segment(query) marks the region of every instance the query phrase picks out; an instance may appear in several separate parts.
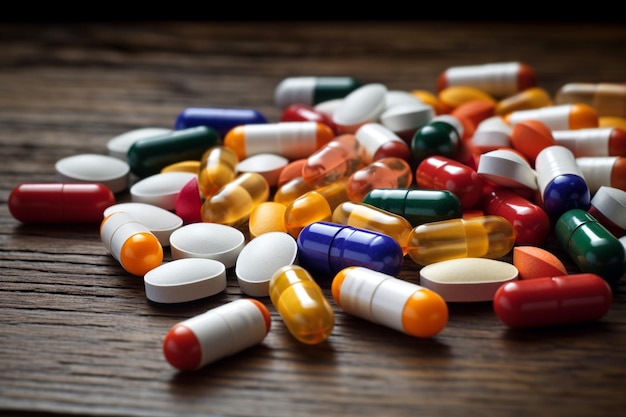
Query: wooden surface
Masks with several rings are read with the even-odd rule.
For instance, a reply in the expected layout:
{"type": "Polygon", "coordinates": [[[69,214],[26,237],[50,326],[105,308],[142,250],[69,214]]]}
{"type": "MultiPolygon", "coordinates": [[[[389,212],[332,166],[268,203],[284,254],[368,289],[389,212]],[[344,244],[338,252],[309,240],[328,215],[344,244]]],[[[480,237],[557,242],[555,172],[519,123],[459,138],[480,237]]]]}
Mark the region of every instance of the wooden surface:
{"type": "MultiPolygon", "coordinates": [[[[78,153],[105,153],[108,139],[132,129],[157,126],[171,128],[179,111],[191,106],[256,108],[275,121],[280,115],[273,102],[273,88],[285,77],[299,75],[353,75],[365,82],[382,82],[392,89],[434,89],[436,76],[449,66],[520,60],[536,68],[540,85],[552,94],[565,82],[624,82],[626,28],[621,23],[487,22],[416,21],[370,22],[228,22],[6,23],[0,25],[0,415],[72,415],[166,416],[183,415],[267,416],[487,416],[623,416],[626,409],[626,297],[623,279],[616,288],[613,309],[599,322],[581,326],[512,332],[497,320],[490,303],[451,305],[447,327],[433,339],[421,340],[347,315],[336,309],[336,327],[327,342],[314,346],[301,345],[288,333],[268,298],[261,300],[272,310],[272,330],[261,345],[192,373],[177,373],[162,357],[161,344],[165,334],[173,324],[243,296],[230,270],[226,292],[185,306],[157,306],[146,301],[142,279],[128,275],[104,249],[96,226],[22,226],[7,211],[9,190],[22,182],[53,181],[56,160],[78,153]]],[[[401,277],[419,284],[419,268],[407,260],[401,277]]],[[[551,237],[545,245],[563,259],[571,273],[577,270],[551,237]]]]}

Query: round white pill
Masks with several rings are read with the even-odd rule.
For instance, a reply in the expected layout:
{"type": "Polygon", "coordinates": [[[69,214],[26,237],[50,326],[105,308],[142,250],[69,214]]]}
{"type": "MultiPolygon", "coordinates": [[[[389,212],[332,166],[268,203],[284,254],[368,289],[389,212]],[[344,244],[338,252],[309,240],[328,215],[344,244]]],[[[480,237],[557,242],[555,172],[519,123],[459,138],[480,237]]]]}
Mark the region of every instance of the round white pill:
{"type": "Polygon", "coordinates": [[[208,297],[220,293],[226,289],[227,283],[226,270],[224,264],[216,260],[197,258],[185,258],[171,261],[163,264],[147,272],[144,276],[145,291],[147,299],[159,303],[183,303],[208,297]]]}
{"type": "Polygon", "coordinates": [[[492,150],[481,155],[478,163],[477,172],[480,176],[500,186],[515,188],[527,188],[533,190],[537,190],[538,186],[536,172],[525,159],[515,152],[505,149],[492,150]]]}
{"type": "Polygon", "coordinates": [[[430,264],[420,269],[420,285],[436,292],[448,302],[475,302],[492,301],[496,291],[504,283],[518,279],[518,269],[512,264],[502,261],[486,258],[459,258],[430,264]]]}
{"type": "Polygon", "coordinates": [[[415,102],[398,104],[387,108],[380,117],[381,123],[394,132],[401,132],[409,130],[416,130],[430,122],[435,116],[434,109],[430,106],[422,103],[417,100],[415,102]]]}
{"type": "Polygon", "coordinates": [[[370,83],[362,86],[353,91],[344,98],[343,101],[333,113],[333,121],[343,133],[354,133],[362,125],[369,122],[378,122],[380,116],[384,111],[386,107],[386,102],[387,86],[377,83],[370,83]]]}
{"type": "Polygon", "coordinates": [[[179,172],[174,171],[155,174],[142,179],[130,187],[131,199],[134,202],[140,202],[155,205],[164,209],[174,211],[176,204],[176,198],[183,187],[193,178],[198,174],[187,172],[179,172]]]}
{"type": "Polygon", "coordinates": [[[101,183],[108,187],[114,193],[118,193],[127,189],[129,185],[130,177],[130,167],[128,163],[108,155],[92,154],[79,154],[63,158],[55,163],[55,167],[57,180],[60,182],[94,182],[101,183]]]}
{"type": "Polygon", "coordinates": [[[238,229],[231,226],[214,223],[203,223],[193,223],[182,226],[173,232],[170,236],[170,242],[171,254],[173,259],[191,258],[202,258],[213,259],[222,262],[227,269],[235,266],[237,259],[245,244],[245,235],[238,229]]]}
{"type": "Polygon", "coordinates": [[[172,212],[151,204],[132,202],[115,204],[104,210],[104,217],[114,212],[121,211],[130,213],[135,219],[147,227],[158,239],[162,246],[169,246],[169,238],[172,232],[183,225],[183,219],[179,216],[172,212]]]}
{"type": "Polygon", "coordinates": [[[290,235],[284,232],[268,232],[258,236],[250,241],[243,249],[239,255],[236,263],[235,272],[240,287],[243,292],[249,296],[258,297],[269,296],[269,282],[276,271],[283,266],[292,265],[296,261],[298,249],[296,240],[290,235]]]}
{"type": "Polygon", "coordinates": [[[126,161],[129,148],[137,141],[146,138],[167,134],[172,132],[172,129],[157,127],[146,127],[132,130],[121,134],[110,139],[107,144],[107,149],[110,156],[126,161]]]}
{"type": "Polygon", "coordinates": [[[237,171],[240,173],[254,172],[262,175],[267,181],[270,186],[274,187],[278,183],[278,179],[283,168],[289,163],[289,159],[279,155],[266,153],[259,153],[246,158],[237,164],[237,171]]]}

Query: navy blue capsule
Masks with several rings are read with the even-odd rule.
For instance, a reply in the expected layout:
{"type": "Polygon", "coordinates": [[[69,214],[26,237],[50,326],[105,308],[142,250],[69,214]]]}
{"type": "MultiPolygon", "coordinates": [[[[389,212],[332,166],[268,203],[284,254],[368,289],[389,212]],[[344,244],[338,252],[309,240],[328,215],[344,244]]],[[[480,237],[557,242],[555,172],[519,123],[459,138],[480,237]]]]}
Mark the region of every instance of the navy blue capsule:
{"type": "Polygon", "coordinates": [[[178,115],[175,124],[175,130],[179,130],[199,126],[207,126],[217,131],[220,136],[224,137],[229,130],[236,126],[248,124],[260,124],[267,123],[266,117],[258,111],[253,109],[217,108],[212,108],[192,107],[184,110],[178,115]]]}
{"type": "Polygon", "coordinates": [[[303,228],[297,237],[298,253],[298,263],[310,273],[320,285],[325,284],[327,280],[331,279],[342,269],[349,266],[361,266],[390,275],[395,276],[399,273],[402,267],[404,255],[401,247],[397,241],[386,234],[336,223],[319,221],[311,223],[303,228]]]}

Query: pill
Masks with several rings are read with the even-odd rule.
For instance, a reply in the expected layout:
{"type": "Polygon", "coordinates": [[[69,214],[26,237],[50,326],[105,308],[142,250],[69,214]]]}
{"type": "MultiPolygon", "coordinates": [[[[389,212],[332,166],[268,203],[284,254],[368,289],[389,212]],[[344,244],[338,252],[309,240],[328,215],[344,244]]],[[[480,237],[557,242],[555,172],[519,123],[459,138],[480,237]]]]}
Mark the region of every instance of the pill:
{"type": "Polygon", "coordinates": [[[449,67],[438,76],[437,81],[437,90],[440,91],[447,87],[458,85],[475,87],[489,94],[499,97],[506,97],[527,89],[536,86],[537,82],[537,77],[533,68],[525,63],[519,62],[505,62],[501,63],[490,63],[475,65],[466,65],[449,67]]]}
{"type": "Polygon", "coordinates": [[[163,261],[163,248],[158,239],[146,226],[135,219],[130,213],[119,211],[110,214],[103,219],[100,226],[101,239],[106,249],[121,265],[126,271],[134,275],[143,276],[149,271],[161,265],[163,261]]]}
{"type": "Polygon", "coordinates": [[[253,238],[268,232],[287,232],[284,218],[286,207],[284,204],[272,201],[266,201],[260,203],[254,207],[249,217],[248,227],[250,235],[253,238]]]}
{"type": "Polygon", "coordinates": [[[215,295],[225,290],[227,286],[226,270],[224,264],[216,260],[197,258],[184,258],[166,262],[147,272],[144,276],[144,284],[146,296],[152,302],[169,304],[190,302],[215,295]]]}
{"type": "Polygon", "coordinates": [[[333,112],[333,121],[338,129],[339,133],[355,133],[364,123],[379,122],[381,116],[386,108],[386,95],[388,90],[385,85],[378,83],[369,83],[359,87],[347,95],[333,112]]]}
{"type": "Polygon", "coordinates": [[[206,312],[176,324],[167,333],[163,341],[163,354],[168,363],[179,370],[186,371],[195,370],[219,360],[233,355],[261,343],[271,329],[271,316],[266,306],[257,300],[244,298],[235,300],[211,309],[206,312]]]}
{"type": "Polygon", "coordinates": [[[626,85],[617,83],[567,83],[558,89],[555,95],[555,101],[557,104],[574,103],[584,103],[594,108],[599,116],[607,116],[626,117],[626,85]]]}
{"type": "Polygon", "coordinates": [[[435,111],[432,106],[416,100],[416,102],[396,104],[392,106],[388,105],[380,117],[380,123],[389,129],[406,142],[410,147],[410,142],[416,130],[430,122],[436,116],[435,111]]]}
{"type": "Polygon", "coordinates": [[[111,138],[107,143],[107,150],[109,155],[125,161],[127,160],[128,149],[132,146],[133,143],[141,139],[168,134],[172,132],[172,129],[161,127],[145,127],[128,131],[111,138]]]}
{"type": "Polygon", "coordinates": [[[459,148],[459,143],[463,134],[462,126],[455,117],[448,115],[435,116],[428,124],[427,124],[418,129],[412,139],[411,144],[411,150],[414,161],[419,164],[425,159],[431,156],[442,156],[453,159],[456,158],[459,148]]]}
{"type": "Polygon", "coordinates": [[[626,156],[626,130],[616,127],[599,127],[597,128],[558,130],[552,132],[556,144],[566,147],[571,150],[575,157],[594,156],[626,156]]]}
{"type": "Polygon", "coordinates": [[[510,140],[513,147],[523,155],[533,164],[539,152],[545,148],[557,144],[550,129],[542,122],[538,120],[525,120],[518,123],[513,126],[510,140]]]}
{"type": "Polygon", "coordinates": [[[221,187],[234,180],[237,175],[237,166],[239,159],[235,152],[230,148],[220,145],[216,145],[207,149],[203,154],[200,160],[200,165],[198,173],[198,184],[201,194],[206,198],[210,197],[218,191],[221,187]]]}
{"type": "Polygon", "coordinates": [[[130,167],[126,162],[112,156],[95,154],[79,154],[67,157],[58,160],[55,164],[56,178],[57,182],[66,183],[80,182],[91,183],[101,183],[111,190],[115,194],[127,190],[130,182],[130,167]]]}
{"type": "Polygon", "coordinates": [[[169,237],[172,232],[183,225],[183,218],[172,212],[151,204],[132,202],[113,204],[105,209],[103,215],[105,217],[117,211],[123,211],[129,213],[138,221],[147,227],[158,239],[162,246],[169,246],[169,237]]]}
{"type": "Polygon", "coordinates": [[[160,173],[169,172],[187,172],[191,173],[198,174],[200,169],[201,161],[197,160],[188,160],[184,161],[176,162],[166,166],[161,169],[160,173]]]}
{"type": "Polygon", "coordinates": [[[211,128],[217,132],[220,138],[224,137],[230,129],[243,124],[268,123],[267,118],[259,111],[254,109],[232,108],[191,107],[189,107],[180,112],[176,118],[175,125],[175,130],[182,130],[194,127],[203,126],[211,128]]]}
{"type": "Polygon", "coordinates": [[[559,245],[569,256],[581,272],[597,274],[612,285],[624,275],[624,263],[625,255],[623,247],[617,238],[613,235],[592,216],[585,210],[575,208],[567,211],[558,218],[554,227],[554,234],[559,245]]]}
{"type": "Polygon", "coordinates": [[[372,190],[363,198],[362,202],[382,209],[401,216],[407,219],[413,227],[426,223],[462,217],[462,210],[461,203],[457,196],[448,190],[427,190],[403,188],[378,188],[372,190]]]}
{"type": "Polygon", "coordinates": [[[519,279],[530,279],[541,278],[549,276],[556,276],[567,275],[568,273],[564,264],[557,256],[543,248],[535,246],[520,245],[513,248],[513,254],[512,261],[514,266],[518,269],[519,275],[519,279]]]}
{"type": "Polygon", "coordinates": [[[517,93],[504,97],[495,104],[495,115],[504,116],[515,111],[535,109],[550,106],[554,104],[550,94],[545,89],[538,87],[531,87],[517,93]]]}
{"type": "Polygon", "coordinates": [[[599,127],[609,127],[614,128],[616,127],[626,131],[626,117],[604,116],[599,116],[599,127]]]}
{"type": "Polygon", "coordinates": [[[474,131],[479,124],[486,119],[495,116],[495,102],[491,100],[477,99],[474,100],[466,101],[453,109],[449,114],[461,120],[465,120],[469,122],[471,126],[471,130],[474,131]]]}
{"type": "Polygon", "coordinates": [[[493,259],[468,257],[437,262],[423,267],[419,273],[420,285],[437,293],[447,302],[484,302],[493,300],[496,290],[505,283],[518,280],[519,272],[515,266],[507,262],[493,259]]]}
{"type": "Polygon", "coordinates": [[[304,166],[307,162],[307,158],[300,158],[289,162],[280,172],[276,186],[279,189],[283,185],[288,182],[295,178],[302,176],[302,171],[304,166]]]}
{"type": "Polygon", "coordinates": [[[255,297],[264,297],[270,295],[270,281],[275,273],[282,267],[295,264],[297,257],[297,244],[294,238],[285,232],[267,232],[252,239],[246,244],[238,255],[235,267],[235,274],[240,288],[244,294],[255,297]]]}
{"type": "Polygon", "coordinates": [[[188,180],[188,181],[180,190],[176,196],[174,212],[177,215],[183,220],[183,224],[197,223],[202,221],[201,214],[202,198],[199,189],[198,180],[196,176],[194,176],[188,180]]]}
{"type": "Polygon", "coordinates": [[[608,284],[600,277],[591,273],[583,273],[516,281],[502,285],[495,294],[493,303],[495,314],[502,323],[511,328],[533,328],[575,324],[596,321],[602,318],[610,309],[613,300],[612,291],[608,284]]]}
{"type": "Polygon", "coordinates": [[[601,186],[607,186],[623,190],[626,190],[626,157],[617,157],[603,156],[597,157],[590,156],[588,157],[580,157],[575,159],[575,163],[579,168],[592,195],[596,193],[601,186]]]}
{"type": "Polygon", "coordinates": [[[273,197],[273,201],[286,205],[291,204],[294,200],[308,192],[320,188],[314,184],[307,181],[301,176],[294,178],[277,188],[273,197]]]}
{"type": "Polygon", "coordinates": [[[155,205],[167,210],[174,210],[176,206],[176,200],[178,195],[181,190],[192,178],[196,178],[198,175],[188,172],[168,172],[164,173],[157,173],[141,179],[135,183],[130,187],[131,201],[155,205]]]}
{"type": "Polygon", "coordinates": [[[336,125],[333,120],[333,115],[337,108],[339,108],[343,102],[343,98],[335,98],[337,99],[332,99],[321,102],[313,106],[314,110],[321,113],[325,114],[331,120],[335,130],[337,134],[341,133],[339,129],[336,125]]]}
{"type": "Polygon", "coordinates": [[[379,271],[360,266],[345,267],[336,274],[332,282],[332,296],[337,305],[345,312],[373,323],[382,325],[414,337],[423,338],[430,338],[435,336],[445,328],[449,317],[448,307],[444,299],[437,293],[424,287],[379,271]]]}
{"type": "Polygon", "coordinates": [[[400,272],[404,259],[404,255],[401,247],[393,238],[385,234],[355,227],[328,222],[314,222],[304,227],[297,238],[298,250],[298,264],[308,270],[319,284],[324,284],[342,269],[348,266],[362,266],[394,276],[400,272]]]}
{"type": "Polygon", "coordinates": [[[8,207],[11,214],[15,219],[23,223],[94,223],[99,224],[102,220],[104,211],[116,202],[113,192],[107,187],[100,183],[72,183],[68,184],[60,183],[24,183],[13,188],[8,199],[8,207]]]}
{"type": "Polygon", "coordinates": [[[502,117],[498,116],[494,116],[484,120],[477,126],[471,139],[471,143],[478,152],[482,154],[490,151],[502,148],[512,148],[511,139],[512,127],[506,123],[502,117]]]}
{"type": "Polygon", "coordinates": [[[309,345],[318,344],[328,339],[334,327],[335,319],[333,309],[319,286],[307,270],[298,265],[287,265],[278,269],[273,275],[269,283],[269,293],[272,303],[280,315],[291,335],[301,342],[309,345]]]}
{"type": "Polygon", "coordinates": [[[185,225],[175,230],[170,236],[170,241],[171,255],[173,259],[192,258],[205,258],[219,261],[224,264],[227,269],[235,266],[237,258],[244,247],[245,243],[245,235],[238,229],[230,226],[213,223],[206,223],[202,222],[185,225]]]}
{"type": "Polygon", "coordinates": [[[362,201],[366,194],[372,190],[378,188],[407,188],[411,186],[413,182],[413,175],[412,168],[406,160],[398,157],[387,157],[375,161],[360,169],[353,173],[347,180],[346,189],[348,199],[352,201],[362,201]]]}
{"type": "Polygon", "coordinates": [[[412,104],[419,104],[423,102],[420,99],[409,91],[403,90],[388,90],[385,96],[385,105],[387,109],[388,109],[397,105],[412,104]]]}
{"type": "Polygon", "coordinates": [[[400,158],[411,163],[412,157],[410,146],[401,138],[391,130],[382,124],[375,122],[369,122],[362,125],[358,128],[354,134],[357,139],[364,148],[369,160],[374,161],[390,157],[400,158]]]}
{"type": "Polygon", "coordinates": [[[273,188],[277,185],[279,176],[282,170],[290,161],[286,158],[279,155],[267,153],[260,153],[248,157],[238,163],[235,170],[240,174],[247,173],[256,173],[262,175],[265,179],[270,187],[273,188]]]}
{"type": "Polygon", "coordinates": [[[597,112],[592,108],[584,104],[577,103],[575,104],[568,104],[548,106],[536,109],[521,110],[512,112],[505,116],[507,122],[513,126],[521,121],[532,120],[537,120],[545,124],[551,130],[565,130],[570,129],[593,128],[598,127],[599,123],[597,112]]]}
{"type": "Polygon", "coordinates": [[[448,86],[438,91],[438,102],[445,114],[449,114],[456,108],[465,103],[476,100],[480,100],[489,101],[495,103],[494,97],[489,93],[477,87],[468,85],[456,85],[452,86],[448,86]]]}
{"type": "Polygon", "coordinates": [[[576,163],[576,159],[569,149],[559,145],[553,145],[542,150],[538,155],[535,161],[535,169],[537,173],[537,181],[539,196],[547,213],[552,219],[556,219],[567,210],[574,208],[588,209],[591,195],[587,184],[580,168],[576,163]]]}
{"type": "Polygon", "coordinates": [[[127,153],[127,160],[132,173],[141,178],[159,173],[163,168],[174,163],[187,160],[200,160],[204,152],[209,148],[218,144],[221,138],[214,129],[204,126],[199,126],[181,130],[176,130],[163,135],[144,138],[133,143],[127,153]]]}
{"type": "Polygon", "coordinates": [[[618,238],[626,235],[626,191],[621,189],[607,186],[601,186],[592,198],[588,213],[606,228],[612,234],[618,238]]]}
{"type": "Polygon", "coordinates": [[[504,148],[486,152],[480,156],[478,166],[476,171],[480,177],[487,181],[499,186],[511,188],[518,188],[530,190],[537,190],[538,186],[537,181],[537,174],[525,157],[511,148],[504,148]]]}
{"type": "Polygon", "coordinates": [[[409,235],[408,246],[408,254],[414,262],[422,266],[445,260],[461,258],[486,258],[495,259],[503,257],[511,251],[515,242],[515,232],[511,223],[503,217],[495,215],[483,215],[466,218],[446,220],[423,224],[415,227],[409,235]]]}
{"type": "Polygon", "coordinates": [[[319,122],[328,125],[336,134],[338,130],[331,118],[332,117],[325,113],[316,109],[312,105],[298,104],[291,104],[284,109],[280,117],[280,122],[299,122],[308,121],[319,122]]]}
{"type": "Polygon", "coordinates": [[[343,98],[362,85],[358,79],[348,76],[300,76],[284,78],[276,87],[274,93],[274,101],[281,110],[292,104],[302,104],[312,106],[330,100],[343,98]]]}

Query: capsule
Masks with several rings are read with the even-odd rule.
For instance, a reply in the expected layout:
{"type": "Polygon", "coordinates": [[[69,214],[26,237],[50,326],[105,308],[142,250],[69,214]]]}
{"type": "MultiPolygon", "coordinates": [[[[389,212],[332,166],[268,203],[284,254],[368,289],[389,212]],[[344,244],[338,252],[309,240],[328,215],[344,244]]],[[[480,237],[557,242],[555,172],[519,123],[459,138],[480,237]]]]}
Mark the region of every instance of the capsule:
{"type": "Polygon", "coordinates": [[[435,336],[443,330],[447,323],[449,314],[446,302],[440,295],[433,291],[418,285],[387,274],[359,266],[351,266],[343,269],[337,273],[332,282],[332,296],[337,305],[347,313],[390,328],[418,338],[430,338],[435,336]]]}
{"type": "Polygon", "coordinates": [[[411,167],[404,159],[396,157],[389,157],[375,161],[353,173],[348,179],[346,187],[349,200],[354,201],[362,201],[366,194],[373,189],[380,188],[406,188],[410,187],[413,181],[413,175],[411,167]]]}
{"type": "Polygon", "coordinates": [[[307,344],[317,344],[326,340],[332,332],[335,320],[331,305],[326,299],[320,287],[311,276],[307,270],[298,265],[288,265],[277,270],[271,278],[269,284],[270,299],[283,320],[289,331],[298,341],[307,344]]]}
{"type": "Polygon", "coordinates": [[[478,65],[456,66],[448,68],[437,77],[437,90],[439,91],[451,86],[468,86],[477,88],[496,97],[507,97],[532,87],[536,87],[537,79],[534,69],[525,63],[517,62],[507,62],[505,63],[490,63],[478,65]]]}
{"type": "Polygon", "coordinates": [[[535,204],[511,190],[501,187],[493,187],[483,196],[483,210],[485,214],[492,215],[498,215],[508,220],[513,226],[515,233],[515,243],[518,245],[540,246],[546,239],[551,230],[551,224],[550,219],[546,212],[539,206],[535,204]]]}
{"type": "Polygon", "coordinates": [[[366,149],[353,134],[343,134],[330,141],[307,158],[305,163],[302,168],[302,176],[305,181],[316,186],[322,186],[333,182],[341,178],[346,178],[359,169],[366,165],[370,162],[366,149]]]}
{"type": "Polygon", "coordinates": [[[499,116],[494,116],[484,120],[477,126],[471,139],[472,146],[481,154],[494,150],[505,148],[511,148],[512,146],[511,142],[512,128],[509,124],[505,122],[503,118],[499,116]]]}
{"type": "Polygon", "coordinates": [[[205,151],[200,161],[200,166],[198,172],[198,185],[201,193],[206,199],[214,194],[221,188],[228,183],[234,180],[237,174],[237,166],[239,159],[233,150],[227,147],[220,145],[216,145],[205,151]]]}
{"type": "Polygon", "coordinates": [[[600,117],[605,116],[626,117],[626,85],[615,83],[567,83],[558,90],[555,95],[555,101],[557,104],[574,103],[584,103],[594,108],[600,117]]]}
{"type": "Polygon", "coordinates": [[[338,131],[337,127],[333,122],[331,117],[327,114],[317,110],[312,105],[298,104],[291,104],[284,109],[280,117],[280,122],[301,122],[308,121],[319,122],[328,125],[336,134],[338,131]]]}
{"type": "Polygon", "coordinates": [[[587,212],[606,228],[610,233],[619,238],[626,235],[626,191],[611,187],[601,186],[597,191],[591,200],[591,205],[587,212]]]}
{"type": "Polygon", "coordinates": [[[342,269],[348,266],[361,266],[394,276],[398,274],[402,267],[404,256],[402,249],[395,239],[385,234],[373,231],[335,223],[322,221],[312,223],[304,227],[297,238],[299,265],[308,270],[319,284],[324,284],[342,269]]]}
{"type": "Polygon", "coordinates": [[[183,110],[177,117],[175,121],[175,130],[181,130],[199,126],[206,126],[215,130],[222,139],[230,129],[237,126],[247,124],[260,124],[268,122],[266,117],[260,111],[253,109],[223,108],[190,107],[183,110]]]}
{"type": "Polygon", "coordinates": [[[267,181],[261,174],[250,172],[241,174],[232,181],[224,186],[208,199],[203,202],[201,209],[201,217],[203,222],[209,222],[222,224],[236,227],[242,224],[249,219],[249,215],[255,206],[269,198],[270,187],[267,181]]]}
{"type": "Polygon", "coordinates": [[[535,169],[537,173],[537,182],[539,193],[544,209],[551,218],[555,219],[568,210],[574,208],[588,209],[591,197],[589,189],[582,172],[570,150],[557,144],[545,148],[538,154],[535,163],[535,169]]]}
{"type": "Polygon", "coordinates": [[[379,188],[371,190],[363,199],[362,202],[401,216],[408,220],[413,227],[426,223],[445,220],[462,217],[462,209],[460,200],[456,195],[447,190],[426,190],[403,188],[379,188]]]}
{"type": "Polygon", "coordinates": [[[484,183],[482,179],[474,169],[453,159],[441,156],[430,156],[422,161],[418,166],[416,170],[416,181],[418,186],[423,189],[446,190],[450,191],[458,197],[464,210],[475,208],[481,199],[484,183]]]}
{"type": "Polygon", "coordinates": [[[515,329],[534,328],[583,323],[599,320],[609,311],[613,301],[612,291],[607,282],[597,275],[590,273],[582,273],[551,277],[537,278],[530,280],[520,280],[504,284],[495,292],[493,304],[494,310],[500,321],[509,327],[515,329]]]}
{"type": "Polygon", "coordinates": [[[411,151],[415,162],[419,164],[425,159],[431,156],[442,156],[453,159],[457,156],[460,141],[463,134],[463,128],[458,119],[450,115],[441,115],[434,118],[427,124],[417,130],[411,141],[411,151]]]}
{"type": "Polygon", "coordinates": [[[402,248],[404,254],[406,254],[408,237],[413,227],[409,221],[401,216],[362,202],[357,202],[347,201],[338,205],[333,212],[331,221],[335,223],[342,224],[383,233],[388,235],[395,239],[402,248]]]}
{"type": "Polygon", "coordinates": [[[561,248],[567,252],[572,260],[583,273],[593,273],[599,275],[612,285],[624,275],[624,262],[625,256],[624,249],[618,239],[613,235],[591,215],[587,211],[575,208],[567,211],[560,216],[554,225],[554,233],[561,248]]]}
{"type": "Polygon", "coordinates": [[[253,346],[260,344],[269,332],[271,327],[271,317],[269,311],[265,305],[254,299],[245,298],[232,301],[209,310],[206,312],[183,321],[173,326],[165,336],[162,347],[164,356],[170,365],[182,371],[188,371],[195,370],[219,360],[233,355],[253,346]]]}
{"type": "Polygon", "coordinates": [[[495,105],[496,100],[492,95],[476,87],[464,85],[457,85],[453,86],[449,86],[443,89],[438,92],[438,101],[444,114],[450,114],[459,107],[467,103],[478,100],[491,102],[495,105]]]}
{"type": "Polygon", "coordinates": [[[592,107],[579,103],[571,104],[556,105],[534,109],[514,111],[505,116],[506,121],[513,126],[522,121],[533,120],[537,120],[545,124],[551,130],[566,130],[571,129],[594,128],[599,127],[599,118],[597,113],[592,107]]]}
{"type": "Polygon", "coordinates": [[[376,161],[384,158],[393,157],[400,158],[410,163],[412,158],[410,147],[404,140],[387,127],[379,123],[372,122],[363,124],[354,134],[357,139],[365,149],[365,152],[368,157],[367,160],[376,161]]]}
{"type": "Polygon", "coordinates": [[[301,76],[297,77],[289,77],[282,80],[276,87],[274,93],[274,99],[276,104],[280,109],[284,109],[288,106],[294,104],[302,104],[312,106],[330,100],[343,98],[363,84],[358,79],[348,76],[301,76]]]}
{"type": "Polygon", "coordinates": [[[422,102],[412,94],[410,95],[415,98],[414,102],[403,102],[392,105],[387,104],[385,111],[381,114],[380,119],[381,124],[388,128],[404,141],[410,146],[412,138],[417,130],[432,120],[435,116],[435,111],[433,106],[422,102]]]}
{"type": "Polygon", "coordinates": [[[80,223],[101,223],[105,209],[115,204],[115,197],[112,191],[104,185],[99,183],[25,183],[17,186],[11,191],[8,201],[8,207],[11,214],[14,218],[23,223],[55,223],[59,224],[80,223]]]}
{"type": "Polygon", "coordinates": [[[320,188],[315,185],[306,181],[301,175],[288,181],[279,187],[277,189],[273,196],[273,200],[284,205],[288,205],[296,199],[308,192],[320,188]]]}
{"type": "Polygon", "coordinates": [[[622,190],[626,190],[626,157],[619,157],[581,157],[575,159],[577,167],[579,167],[591,194],[594,195],[601,186],[608,186],[622,190]]]}
{"type": "Polygon", "coordinates": [[[133,143],[127,151],[127,159],[132,172],[139,177],[147,177],[158,173],[165,167],[174,163],[187,160],[200,160],[204,152],[209,148],[219,143],[220,137],[214,129],[204,126],[199,126],[181,130],[175,130],[169,133],[157,136],[144,138],[133,143]]]}
{"type": "Polygon", "coordinates": [[[266,201],[260,203],[254,207],[250,214],[248,228],[250,233],[250,237],[253,238],[268,232],[280,232],[287,233],[287,230],[285,226],[284,215],[286,206],[280,203],[272,201],[266,201]]]}
{"type": "Polygon", "coordinates": [[[161,265],[163,261],[163,248],[158,238],[150,231],[148,227],[138,221],[129,213],[120,211],[109,214],[102,221],[100,227],[101,240],[107,250],[121,265],[126,271],[134,275],[143,276],[149,271],[161,265]]]}
{"type": "Polygon", "coordinates": [[[484,215],[466,218],[446,220],[437,222],[428,223],[415,227],[409,235],[408,246],[408,254],[414,262],[422,266],[445,260],[461,258],[486,258],[495,259],[503,257],[511,251],[515,242],[515,232],[511,223],[503,217],[495,215],[484,215]]]}
{"type": "Polygon", "coordinates": [[[560,130],[551,132],[557,145],[564,146],[571,150],[575,157],[598,156],[619,156],[626,157],[626,131],[620,128],[614,127],[600,127],[593,128],[570,130],[560,130]]]}
{"type": "Polygon", "coordinates": [[[504,116],[515,111],[536,109],[550,106],[554,104],[548,92],[542,88],[538,87],[531,87],[524,90],[504,98],[496,103],[494,111],[496,115],[504,116]]]}

